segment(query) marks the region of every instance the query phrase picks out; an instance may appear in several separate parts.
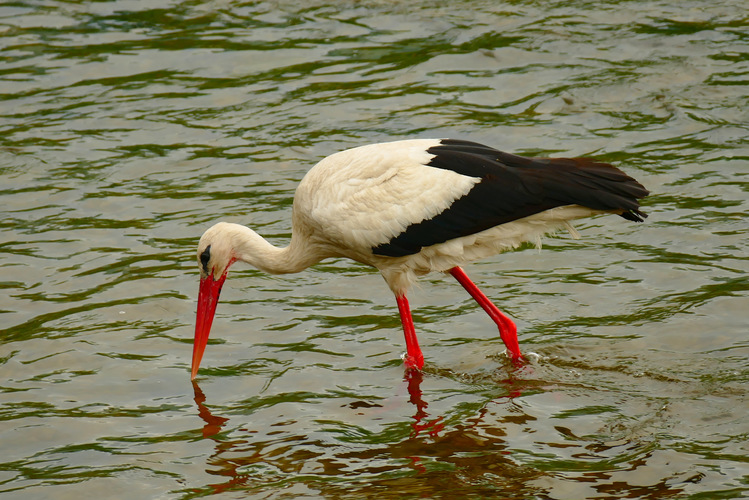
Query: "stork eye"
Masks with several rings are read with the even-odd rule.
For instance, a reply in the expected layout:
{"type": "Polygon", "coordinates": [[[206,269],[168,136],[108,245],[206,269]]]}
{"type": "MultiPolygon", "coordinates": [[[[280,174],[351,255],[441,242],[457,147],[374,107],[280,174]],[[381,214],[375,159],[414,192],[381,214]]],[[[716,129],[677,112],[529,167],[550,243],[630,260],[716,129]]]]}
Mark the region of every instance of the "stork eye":
{"type": "Polygon", "coordinates": [[[205,273],[209,273],[208,266],[208,265],[210,258],[210,251],[211,245],[208,245],[205,250],[201,253],[199,258],[203,269],[205,273]]]}

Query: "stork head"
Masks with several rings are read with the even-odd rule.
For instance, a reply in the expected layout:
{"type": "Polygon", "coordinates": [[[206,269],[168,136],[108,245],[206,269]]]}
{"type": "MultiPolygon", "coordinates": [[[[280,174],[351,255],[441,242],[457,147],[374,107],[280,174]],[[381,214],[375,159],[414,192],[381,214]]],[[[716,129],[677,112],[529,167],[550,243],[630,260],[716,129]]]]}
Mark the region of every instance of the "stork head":
{"type": "Polygon", "coordinates": [[[232,243],[232,237],[231,224],[223,223],[218,223],[206,231],[200,239],[197,252],[198,262],[200,270],[200,281],[191,373],[191,379],[195,378],[207,343],[221,290],[231,264],[237,260],[232,243]]]}
{"type": "Polygon", "coordinates": [[[229,266],[237,260],[234,252],[233,235],[233,224],[223,222],[219,222],[207,230],[200,239],[197,250],[197,256],[200,272],[201,280],[212,274],[214,280],[218,280],[227,273],[229,266]]]}

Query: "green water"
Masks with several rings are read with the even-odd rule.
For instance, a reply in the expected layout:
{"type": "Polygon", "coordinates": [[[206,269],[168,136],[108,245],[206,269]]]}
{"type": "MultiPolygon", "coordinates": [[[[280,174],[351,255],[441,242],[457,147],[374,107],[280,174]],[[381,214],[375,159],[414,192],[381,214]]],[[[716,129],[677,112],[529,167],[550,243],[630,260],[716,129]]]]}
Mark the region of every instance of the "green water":
{"type": "Polygon", "coordinates": [[[743,498],[749,496],[748,297],[749,11],[743,1],[514,2],[176,2],[134,1],[0,3],[0,287],[0,497],[5,498],[459,498],[743,498]],[[200,233],[219,219],[249,224],[277,245],[287,242],[294,186],[317,160],[340,149],[388,139],[450,137],[482,142],[510,152],[535,155],[594,156],[622,167],[654,192],[644,203],[650,218],[642,225],[607,216],[578,224],[583,239],[547,238],[541,251],[528,248],[467,266],[467,273],[518,323],[521,346],[532,362],[518,371],[507,362],[495,327],[455,282],[434,274],[409,295],[427,364],[422,380],[405,380],[400,355],[405,350],[394,300],[378,273],[346,260],[328,261],[298,275],[273,277],[236,265],[226,285],[196,387],[189,382],[189,368],[198,277],[195,250],[200,233]]]}

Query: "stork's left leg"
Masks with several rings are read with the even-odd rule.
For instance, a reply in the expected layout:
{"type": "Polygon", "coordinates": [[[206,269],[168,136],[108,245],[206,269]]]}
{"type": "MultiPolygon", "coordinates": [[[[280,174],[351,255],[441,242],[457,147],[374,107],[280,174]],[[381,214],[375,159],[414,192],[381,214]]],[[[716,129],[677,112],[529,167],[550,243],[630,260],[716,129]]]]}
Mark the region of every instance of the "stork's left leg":
{"type": "Polygon", "coordinates": [[[407,352],[404,358],[404,362],[407,368],[411,369],[422,370],[424,363],[424,358],[421,350],[419,346],[411,313],[409,303],[404,293],[400,295],[396,295],[396,299],[404,331],[407,352]]]}
{"type": "Polygon", "coordinates": [[[510,352],[511,358],[516,361],[522,359],[517,338],[517,329],[513,321],[506,315],[499,310],[474,283],[470,279],[461,268],[456,266],[449,270],[450,274],[457,280],[476,301],[487,313],[498,326],[500,335],[505,345],[510,352]]]}

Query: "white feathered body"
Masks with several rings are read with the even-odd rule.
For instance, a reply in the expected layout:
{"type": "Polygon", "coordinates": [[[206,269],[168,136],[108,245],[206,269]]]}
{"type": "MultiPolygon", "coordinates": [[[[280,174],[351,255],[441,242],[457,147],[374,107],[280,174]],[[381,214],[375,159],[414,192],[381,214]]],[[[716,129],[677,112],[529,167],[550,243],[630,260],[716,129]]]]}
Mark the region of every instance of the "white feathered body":
{"type": "Polygon", "coordinates": [[[205,231],[198,244],[197,259],[201,274],[191,376],[195,379],[206,346],[220,293],[232,262],[243,261],[267,273],[294,273],[330,257],[346,257],[378,268],[395,295],[406,341],[405,365],[411,370],[422,370],[425,361],[417,340],[406,292],[417,277],[432,271],[448,271],[494,320],[513,362],[522,362],[515,323],[489,300],[461,269],[461,264],[512,249],[527,241],[538,243],[542,235],[565,227],[575,236],[569,221],[599,213],[615,213],[630,221],[642,221],[646,215],[639,210],[639,199],[649,194],[641,184],[613,166],[585,158],[529,158],[513,155],[473,142],[445,139],[400,141],[355,148],[329,156],[310,169],[297,188],[293,206],[291,243],[282,249],[271,244],[251,229],[235,223],[219,222],[205,231]]]}
{"type": "Polygon", "coordinates": [[[446,271],[456,266],[515,248],[528,241],[538,244],[544,234],[566,227],[576,238],[576,234],[569,221],[610,210],[597,210],[577,205],[559,206],[475,233],[424,247],[418,253],[396,257],[377,255],[372,250],[402,233],[411,225],[432,218],[448,209],[457,200],[467,195],[482,179],[427,165],[434,156],[426,150],[440,145],[440,140],[409,140],[363,146],[336,153],[322,160],[307,173],[296,190],[293,208],[293,235],[291,246],[303,240],[307,251],[318,254],[315,258],[346,257],[378,268],[395,294],[404,292],[418,276],[434,271],[446,271]]]}

